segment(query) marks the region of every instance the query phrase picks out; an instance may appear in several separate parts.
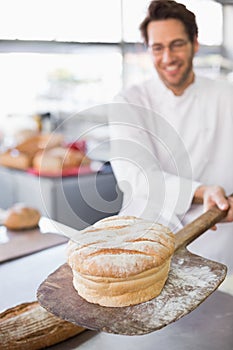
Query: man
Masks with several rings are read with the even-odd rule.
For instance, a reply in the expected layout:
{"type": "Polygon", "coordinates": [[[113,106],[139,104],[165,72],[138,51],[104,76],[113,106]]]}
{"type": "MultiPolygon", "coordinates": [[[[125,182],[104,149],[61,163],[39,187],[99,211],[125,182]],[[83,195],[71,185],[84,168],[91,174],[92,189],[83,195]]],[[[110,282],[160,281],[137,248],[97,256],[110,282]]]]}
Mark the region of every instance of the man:
{"type": "Polygon", "coordinates": [[[193,69],[193,58],[198,49],[198,30],[194,14],[183,5],[169,0],[151,1],[147,15],[140,27],[141,32],[153,62],[157,75],[150,80],[122,92],[116,99],[110,119],[110,130],[112,146],[112,165],[119,185],[124,195],[123,207],[120,214],[136,215],[165,222],[177,230],[178,222],[185,224],[200,214],[200,206],[194,203],[203,202],[205,211],[216,205],[222,210],[229,210],[224,224],[220,223],[217,232],[209,231],[191,245],[191,250],[208,258],[222,262],[233,272],[233,259],[231,250],[233,245],[233,199],[228,197],[233,191],[233,166],[231,162],[231,151],[233,147],[233,86],[222,81],[220,82],[196,76],[193,69]]]}

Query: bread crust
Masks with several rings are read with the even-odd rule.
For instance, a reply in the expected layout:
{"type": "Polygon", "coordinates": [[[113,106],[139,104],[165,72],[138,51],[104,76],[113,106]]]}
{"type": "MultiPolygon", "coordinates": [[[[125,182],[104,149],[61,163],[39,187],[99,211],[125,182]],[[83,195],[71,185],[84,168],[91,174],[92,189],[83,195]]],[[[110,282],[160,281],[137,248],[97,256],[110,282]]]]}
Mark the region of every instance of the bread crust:
{"type": "Polygon", "coordinates": [[[170,265],[170,259],[158,267],[134,276],[133,278],[118,279],[104,280],[92,279],[91,276],[86,277],[74,271],[73,278],[73,284],[80,296],[92,303],[96,303],[104,306],[113,307],[121,307],[133,305],[147,301],[158,296],[162,289],[166,280],[170,265]]]}
{"type": "Polygon", "coordinates": [[[37,209],[26,206],[22,204],[17,204],[8,210],[6,216],[4,220],[4,224],[8,229],[13,230],[19,230],[33,228],[37,226],[39,222],[41,215],[39,211],[37,209]]]}
{"type": "Polygon", "coordinates": [[[63,341],[84,331],[85,329],[63,320],[55,316],[48,312],[37,303],[39,302],[31,302],[17,305],[0,313],[0,350],[37,350],[46,348],[63,341]]]}
{"type": "Polygon", "coordinates": [[[75,288],[82,297],[88,301],[102,305],[115,307],[132,305],[149,300],[157,296],[160,292],[167,278],[170,266],[171,257],[174,251],[174,234],[165,226],[134,217],[125,217],[115,216],[100,221],[88,228],[79,232],[76,238],[79,243],[69,242],[67,251],[68,257],[68,262],[72,269],[73,273],[73,283],[75,288]]]}

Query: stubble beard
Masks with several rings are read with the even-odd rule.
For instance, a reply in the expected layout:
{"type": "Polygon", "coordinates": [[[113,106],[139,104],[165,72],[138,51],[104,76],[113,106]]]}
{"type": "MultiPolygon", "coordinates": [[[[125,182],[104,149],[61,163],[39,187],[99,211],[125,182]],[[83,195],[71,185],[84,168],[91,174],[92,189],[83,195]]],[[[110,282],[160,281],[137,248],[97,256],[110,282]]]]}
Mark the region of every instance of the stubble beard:
{"type": "Polygon", "coordinates": [[[193,82],[194,73],[193,72],[193,61],[194,53],[193,50],[187,62],[187,67],[180,78],[177,82],[173,82],[169,81],[158,71],[157,71],[160,78],[163,82],[167,88],[172,90],[172,88],[177,89],[183,90],[184,89],[193,82]]]}

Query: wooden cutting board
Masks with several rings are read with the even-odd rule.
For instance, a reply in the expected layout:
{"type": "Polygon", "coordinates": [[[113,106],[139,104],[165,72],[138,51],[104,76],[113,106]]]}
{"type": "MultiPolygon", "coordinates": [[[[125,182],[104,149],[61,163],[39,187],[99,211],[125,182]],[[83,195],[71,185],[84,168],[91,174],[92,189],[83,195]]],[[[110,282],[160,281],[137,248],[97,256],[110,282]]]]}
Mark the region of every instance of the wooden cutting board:
{"type": "Polygon", "coordinates": [[[45,218],[41,218],[40,222],[38,227],[34,229],[18,231],[12,231],[8,230],[5,226],[1,225],[0,228],[0,263],[24,256],[61,244],[67,242],[67,237],[56,233],[52,233],[53,229],[50,224],[49,219],[45,218]]]}

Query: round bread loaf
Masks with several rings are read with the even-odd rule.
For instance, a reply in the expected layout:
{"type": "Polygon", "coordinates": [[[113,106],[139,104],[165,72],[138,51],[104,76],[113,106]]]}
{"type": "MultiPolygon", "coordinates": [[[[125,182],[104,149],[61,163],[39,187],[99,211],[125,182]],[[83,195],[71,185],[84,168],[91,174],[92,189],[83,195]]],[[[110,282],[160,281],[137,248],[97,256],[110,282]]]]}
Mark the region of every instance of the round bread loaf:
{"type": "Polygon", "coordinates": [[[39,211],[37,209],[26,206],[23,204],[17,204],[10,208],[7,212],[3,223],[8,229],[13,230],[20,230],[32,228],[36,227],[38,224],[41,216],[39,211]]]}
{"type": "Polygon", "coordinates": [[[160,224],[147,221],[143,219],[130,216],[113,216],[109,218],[101,220],[92,226],[79,232],[76,238],[79,243],[70,241],[67,248],[68,262],[73,272],[73,284],[79,295],[89,302],[111,307],[119,307],[133,305],[147,301],[159,295],[166,281],[170,267],[171,258],[174,251],[175,237],[173,233],[166,227],[160,224]]]}

